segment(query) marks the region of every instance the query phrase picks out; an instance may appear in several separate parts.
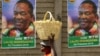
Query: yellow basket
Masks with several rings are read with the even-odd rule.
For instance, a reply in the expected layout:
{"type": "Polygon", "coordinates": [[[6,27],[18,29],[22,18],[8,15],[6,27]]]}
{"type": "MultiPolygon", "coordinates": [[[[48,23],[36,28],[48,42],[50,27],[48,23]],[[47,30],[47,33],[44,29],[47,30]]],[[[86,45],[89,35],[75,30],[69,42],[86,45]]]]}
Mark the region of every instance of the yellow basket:
{"type": "Polygon", "coordinates": [[[60,34],[62,23],[63,22],[57,21],[56,22],[50,11],[47,11],[44,16],[43,20],[37,21],[34,22],[35,28],[38,35],[41,40],[48,40],[48,36],[51,36],[51,32],[53,34],[55,34],[54,40],[55,39],[56,41],[57,37],[58,39],[60,34]],[[46,18],[49,13],[50,18],[47,20],[46,19],[48,18],[46,18]]]}

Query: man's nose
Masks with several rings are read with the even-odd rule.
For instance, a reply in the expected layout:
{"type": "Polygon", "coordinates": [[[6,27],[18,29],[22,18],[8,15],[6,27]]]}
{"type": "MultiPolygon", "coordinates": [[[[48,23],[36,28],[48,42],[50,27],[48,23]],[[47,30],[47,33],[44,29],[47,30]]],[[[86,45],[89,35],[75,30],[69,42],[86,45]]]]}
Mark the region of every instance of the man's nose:
{"type": "Polygon", "coordinates": [[[83,14],[79,17],[82,18],[86,18],[86,16],[87,15],[83,14]]]}
{"type": "Polygon", "coordinates": [[[21,18],[21,16],[22,15],[18,14],[17,13],[16,18],[21,18]]]}

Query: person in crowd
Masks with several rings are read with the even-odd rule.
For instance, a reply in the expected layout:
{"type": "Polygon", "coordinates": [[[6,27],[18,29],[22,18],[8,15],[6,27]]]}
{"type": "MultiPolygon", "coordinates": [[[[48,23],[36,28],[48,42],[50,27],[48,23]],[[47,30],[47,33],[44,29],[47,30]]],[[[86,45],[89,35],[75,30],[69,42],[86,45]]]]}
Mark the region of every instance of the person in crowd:
{"type": "Polygon", "coordinates": [[[44,56],[57,56],[57,55],[54,45],[54,36],[55,35],[51,34],[51,37],[47,37],[50,38],[48,40],[44,40],[40,43],[41,45],[41,51],[44,52],[44,56]]]}

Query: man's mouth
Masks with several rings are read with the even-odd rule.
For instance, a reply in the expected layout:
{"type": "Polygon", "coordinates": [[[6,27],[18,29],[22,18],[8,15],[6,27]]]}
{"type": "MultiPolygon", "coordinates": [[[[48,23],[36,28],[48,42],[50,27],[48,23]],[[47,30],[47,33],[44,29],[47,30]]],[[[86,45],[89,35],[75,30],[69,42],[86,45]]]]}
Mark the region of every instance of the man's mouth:
{"type": "Polygon", "coordinates": [[[85,19],[79,19],[79,23],[83,24],[88,23],[89,23],[89,21],[86,17],[85,19]]]}
{"type": "Polygon", "coordinates": [[[23,20],[19,19],[21,20],[16,20],[14,21],[16,25],[19,25],[24,23],[24,20],[23,20]]]}
{"type": "Polygon", "coordinates": [[[16,21],[16,25],[21,25],[23,23],[17,22],[16,21]]]}
{"type": "Polygon", "coordinates": [[[80,24],[84,26],[86,23],[87,22],[81,22],[80,24]]]}
{"type": "Polygon", "coordinates": [[[24,24],[22,20],[15,20],[14,24],[15,24],[16,27],[20,27],[24,24]]]}

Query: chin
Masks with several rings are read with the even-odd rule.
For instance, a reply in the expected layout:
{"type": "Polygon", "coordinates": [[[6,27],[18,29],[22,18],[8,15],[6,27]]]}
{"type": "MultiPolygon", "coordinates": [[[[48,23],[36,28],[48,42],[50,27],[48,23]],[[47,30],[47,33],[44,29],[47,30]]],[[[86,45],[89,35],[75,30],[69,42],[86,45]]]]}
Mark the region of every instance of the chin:
{"type": "Polygon", "coordinates": [[[85,29],[87,27],[81,27],[81,29],[85,29]]]}
{"type": "Polygon", "coordinates": [[[80,26],[81,29],[84,29],[88,28],[84,25],[80,26]]]}
{"type": "Polygon", "coordinates": [[[20,31],[23,31],[24,28],[16,28],[20,31]]]}

